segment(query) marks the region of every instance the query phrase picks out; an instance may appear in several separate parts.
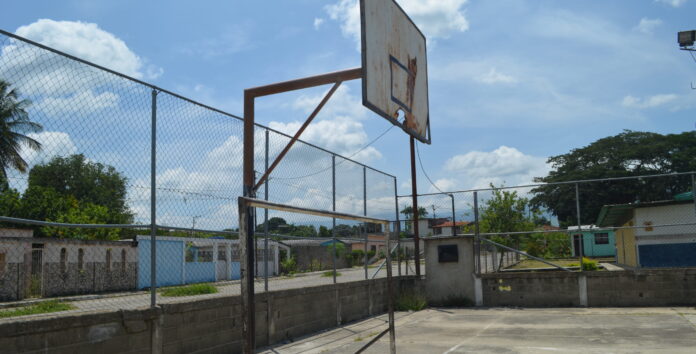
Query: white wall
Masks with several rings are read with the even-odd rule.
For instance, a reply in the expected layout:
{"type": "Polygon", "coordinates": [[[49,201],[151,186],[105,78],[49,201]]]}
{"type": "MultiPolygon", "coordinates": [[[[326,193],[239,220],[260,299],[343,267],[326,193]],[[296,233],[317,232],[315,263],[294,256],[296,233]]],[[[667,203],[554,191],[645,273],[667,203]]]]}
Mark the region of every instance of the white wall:
{"type": "MultiPolygon", "coordinates": [[[[692,202],[688,204],[679,204],[639,208],[635,209],[635,226],[644,226],[647,222],[653,225],[673,224],[692,223],[696,224],[696,211],[692,202]]],[[[652,227],[652,231],[647,231],[645,227],[637,228],[635,231],[636,236],[682,235],[689,234],[696,234],[696,225],[685,225],[681,226],[652,227]]]]}

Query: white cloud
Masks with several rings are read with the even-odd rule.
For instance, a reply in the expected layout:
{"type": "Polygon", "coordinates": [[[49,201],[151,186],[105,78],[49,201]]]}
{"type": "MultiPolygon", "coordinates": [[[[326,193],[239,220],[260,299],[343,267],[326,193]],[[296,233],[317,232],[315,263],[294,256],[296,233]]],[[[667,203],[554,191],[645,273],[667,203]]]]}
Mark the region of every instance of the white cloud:
{"type": "MultiPolygon", "coordinates": [[[[341,85],[336,91],[320,112],[320,116],[327,117],[340,115],[345,116],[349,116],[357,120],[363,120],[367,115],[367,110],[363,108],[361,99],[355,96],[351,95],[350,87],[346,85],[341,85]]],[[[314,110],[329,90],[317,95],[310,95],[302,94],[292,103],[292,108],[308,114],[314,110]]]]}
{"type": "Polygon", "coordinates": [[[38,109],[54,116],[61,116],[78,113],[86,115],[108,108],[116,107],[118,104],[119,96],[110,92],[104,92],[96,95],[92,90],[89,90],[67,96],[57,97],[48,97],[38,103],[38,109]]]}
{"type": "Polygon", "coordinates": [[[325,21],[323,18],[315,18],[314,21],[313,25],[315,30],[319,30],[321,26],[322,26],[325,21]]]}
{"type": "MultiPolygon", "coordinates": [[[[302,140],[315,144],[345,156],[349,156],[353,154],[368,143],[368,137],[361,123],[345,116],[339,116],[330,120],[324,120],[310,124],[304,132],[302,136],[302,140]]],[[[269,127],[293,136],[302,124],[301,122],[292,122],[288,123],[276,122],[270,122],[269,127]]],[[[383,156],[379,151],[372,147],[368,147],[353,157],[353,159],[363,162],[379,159],[383,156]]]]}
{"type": "Polygon", "coordinates": [[[476,77],[475,79],[480,82],[487,84],[506,83],[510,84],[519,82],[515,77],[498,72],[494,66],[485,74],[476,77]]]}
{"type": "Polygon", "coordinates": [[[127,46],[123,41],[112,34],[99,28],[97,24],[93,23],[66,21],[56,21],[48,19],[41,19],[33,23],[20,27],[16,30],[16,34],[80,58],[136,78],[141,78],[145,76],[141,70],[143,65],[142,60],[133,52],[127,46]]]}
{"type": "Polygon", "coordinates": [[[434,193],[442,191],[443,192],[452,191],[456,189],[457,185],[457,180],[450,178],[442,178],[438,179],[434,182],[434,186],[430,184],[429,188],[428,193],[434,193]]]}
{"type": "Polygon", "coordinates": [[[642,18],[639,23],[634,29],[640,32],[648,34],[652,34],[656,28],[662,24],[662,20],[658,18],[654,19],[642,18]]]}
{"type": "Polygon", "coordinates": [[[27,163],[31,166],[49,161],[53,158],[59,156],[68,156],[76,153],[77,149],[69,134],[64,132],[50,131],[43,132],[26,134],[31,138],[38,141],[43,146],[39,152],[26,148],[22,150],[21,154],[27,163]]]}
{"type": "Polygon", "coordinates": [[[677,8],[681,6],[688,1],[686,0],[653,0],[656,2],[663,3],[671,6],[677,8]]]}
{"type": "Polygon", "coordinates": [[[452,157],[445,162],[444,171],[458,175],[458,185],[470,188],[487,188],[490,182],[496,185],[519,185],[533,182],[534,177],[546,176],[551,167],[545,162],[547,158],[527,155],[512,147],[501,146],[491,152],[474,151],[452,157]]]}
{"type": "Polygon", "coordinates": [[[624,97],[621,103],[624,107],[642,109],[650,108],[654,108],[676,100],[678,96],[674,94],[659,94],[657,95],[651,96],[643,99],[629,95],[624,97]]]}
{"type": "MultiPolygon", "coordinates": [[[[468,0],[403,0],[398,2],[409,16],[424,33],[428,39],[447,38],[454,33],[467,31],[469,27],[469,23],[462,8],[468,0]]],[[[354,39],[357,44],[357,49],[360,50],[360,15],[359,2],[355,0],[341,0],[333,4],[325,6],[325,10],[331,19],[340,22],[341,29],[344,36],[354,39]]]]}

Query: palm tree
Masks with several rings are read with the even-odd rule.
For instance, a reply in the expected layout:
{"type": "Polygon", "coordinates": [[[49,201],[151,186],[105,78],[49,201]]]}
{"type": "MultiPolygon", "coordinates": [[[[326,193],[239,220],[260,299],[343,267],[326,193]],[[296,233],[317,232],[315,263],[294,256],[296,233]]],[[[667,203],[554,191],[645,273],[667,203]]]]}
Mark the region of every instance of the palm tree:
{"type": "Polygon", "coordinates": [[[39,124],[29,120],[29,116],[26,110],[31,102],[26,99],[20,99],[17,91],[13,88],[11,88],[9,83],[0,78],[0,179],[2,184],[0,188],[7,186],[7,168],[13,168],[23,173],[27,172],[28,164],[21,156],[21,152],[24,147],[37,151],[41,150],[41,143],[24,134],[40,132],[44,128],[39,124]]]}

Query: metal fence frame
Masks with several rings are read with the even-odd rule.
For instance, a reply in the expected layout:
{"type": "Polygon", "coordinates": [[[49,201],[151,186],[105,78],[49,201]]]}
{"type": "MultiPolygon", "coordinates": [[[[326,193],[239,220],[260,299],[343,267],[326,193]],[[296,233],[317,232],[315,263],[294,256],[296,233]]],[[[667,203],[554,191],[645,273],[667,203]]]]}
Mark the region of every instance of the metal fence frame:
{"type": "MultiPolygon", "coordinates": [[[[477,274],[481,274],[481,244],[486,243],[498,248],[502,248],[519,255],[540,261],[562,270],[569,271],[568,269],[542,258],[532,256],[523,251],[502,245],[485,238],[485,236],[508,236],[517,234],[544,233],[555,233],[559,231],[546,231],[542,230],[532,231],[510,232],[481,233],[479,229],[479,198],[478,193],[483,191],[506,190],[510,189],[529,188],[557,185],[573,185],[575,190],[575,205],[577,222],[575,231],[580,232],[587,230],[582,228],[580,198],[580,186],[585,183],[617,181],[650,179],[655,178],[690,176],[692,191],[696,191],[696,171],[661,174],[652,174],[648,175],[592,179],[530,184],[461,190],[433,193],[418,194],[418,197],[431,196],[448,196],[452,198],[452,217],[453,229],[456,230],[455,217],[454,195],[460,193],[473,193],[474,233],[457,235],[460,236],[474,236],[475,266],[477,274]]],[[[625,229],[637,229],[645,226],[602,227],[602,229],[612,230],[625,229]]],[[[696,225],[696,223],[671,223],[673,224],[651,225],[655,227],[696,225]]],[[[579,253],[579,262],[582,263],[584,249],[580,246],[579,253]]],[[[398,195],[397,199],[401,198],[412,199],[412,195],[398,195]]],[[[696,215],[696,193],[694,193],[694,211],[696,215]]],[[[413,222],[413,220],[402,220],[406,222],[413,222]]],[[[582,265],[578,271],[583,272],[582,265]]],[[[457,236],[454,230],[453,236],[457,236]]]]}

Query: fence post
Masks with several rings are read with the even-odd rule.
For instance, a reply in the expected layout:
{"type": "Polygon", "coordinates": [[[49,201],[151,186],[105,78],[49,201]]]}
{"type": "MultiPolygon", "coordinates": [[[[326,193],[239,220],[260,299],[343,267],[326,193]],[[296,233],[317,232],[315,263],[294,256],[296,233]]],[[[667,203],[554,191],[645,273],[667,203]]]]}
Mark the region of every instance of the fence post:
{"type": "MultiPolygon", "coordinates": [[[[336,218],[332,218],[332,226],[333,224],[332,233],[333,239],[332,246],[333,274],[333,283],[336,284],[337,261],[336,256],[337,245],[336,232],[335,230],[336,226],[336,218]]],[[[336,156],[332,154],[332,211],[336,211],[336,166],[335,162],[336,156]]]]}
{"type": "Polygon", "coordinates": [[[694,174],[691,174],[692,192],[692,196],[694,204],[694,210],[696,213],[696,178],[694,174]]]}
{"type": "Polygon", "coordinates": [[[151,176],[150,180],[151,188],[151,200],[150,245],[151,250],[150,257],[150,272],[151,280],[150,289],[151,297],[150,305],[153,309],[156,305],[156,260],[156,233],[157,229],[156,222],[156,134],[157,91],[154,88],[151,92],[151,176]]]}
{"type": "MultiPolygon", "coordinates": [[[[475,245],[476,268],[479,275],[481,274],[481,247],[479,227],[479,217],[478,200],[478,196],[477,191],[473,191],[474,201],[474,209],[475,245]]],[[[486,265],[487,268],[487,262],[486,265]]]]}
{"type": "MultiPolygon", "coordinates": [[[[268,209],[264,209],[264,290],[268,293],[268,278],[269,274],[268,267],[269,256],[268,233],[268,209]]],[[[264,173],[268,173],[269,161],[269,132],[266,128],[265,133],[265,168],[264,173]]],[[[268,182],[270,178],[266,178],[264,182],[264,198],[267,202],[269,199],[268,195],[269,189],[268,182]]]]}
{"type": "Polygon", "coordinates": [[[451,199],[452,220],[452,235],[455,236],[457,235],[456,227],[456,223],[455,206],[454,196],[451,192],[449,195],[451,199]]]}
{"type": "Polygon", "coordinates": [[[401,258],[400,231],[399,208],[398,202],[397,183],[396,178],[393,179],[394,185],[395,209],[396,221],[394,227],[394,231],[396,235],[397,241],[397,272],[398,276],[401,276],[401,258]]]}
{"type": "MultiPolygon", "coordinates": [[[[575,183],[576,200],[577,222],[579,237],[578,244],[579,250],[578,255],[579,253],[579,258],[580,272],[582,272],[583,268],[582,264],[584,256],[584,236],[582,232],[581,221],[580,201],[579,198],[579,184],[575,183]]],[[[574,236],[573,239],[574,241],[574,236]]]]}
{"type": "MultiPolygon", "coordinates": [[[[367,280],[369,279],[368,272],[368,242],[369,236],[368,238],[367,224],[363,222],[364,240],[364,267],[365,279],[367,280]]],[[[367,167],[363,166],[363,212],[364,216],[367,216],[367,185],[366,168],[367,167]]]]}

